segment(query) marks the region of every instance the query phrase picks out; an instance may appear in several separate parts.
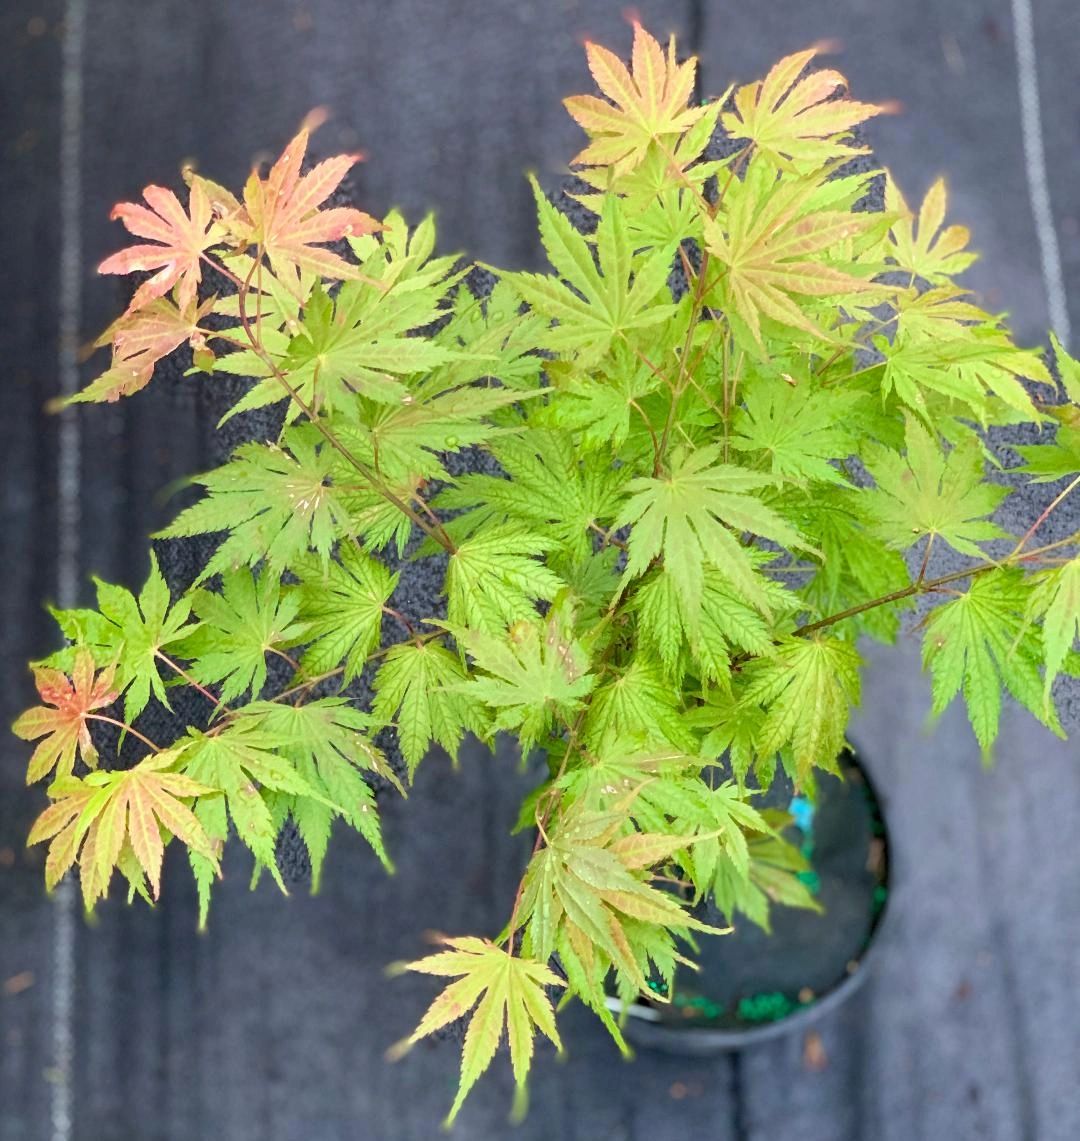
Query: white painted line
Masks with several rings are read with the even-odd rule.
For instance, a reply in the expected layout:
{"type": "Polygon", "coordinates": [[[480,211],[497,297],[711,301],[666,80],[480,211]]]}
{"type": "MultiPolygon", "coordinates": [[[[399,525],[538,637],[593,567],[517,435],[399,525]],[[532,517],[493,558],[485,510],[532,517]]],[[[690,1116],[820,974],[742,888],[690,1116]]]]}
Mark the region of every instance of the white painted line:
{"type": "Polygon", "coordinates": [[[1014,29],[1023,146],[1029,194],[1039,248],[1042,274],[1047,298],[1049,324],[1064,346],[1069,347],[1071,330],[1059,248],[1050,199],[1044,145],[1038,84],[1038,69],[1031,0],[1011,0],[1014,29]]]}
{"type": "MultiPolygon", "coordinates": [[[[59,188],[60,242],[58,325],[58,370],[60,395],[70,395],[79,388],[78,356],[81,318],[82,245],[81,240],[82,185],[81,168],[83,101],[83,67],[86,0],[66,0],[61,65],[59,188]]],[[[52,1141],[70,1141],[73,1132],[72,1071],[74,1056],[75,945],[78,889],[72,875],[58,886],[54,898],[52,973],[52,1055],[53,1083],[51,1089],[50,1120],[52,1141]]],[[[60,415],[58,469],[57,602],[63,609],[77,605],[80,538],[80,427],[75,411],[70,408],[60,415]]]]}

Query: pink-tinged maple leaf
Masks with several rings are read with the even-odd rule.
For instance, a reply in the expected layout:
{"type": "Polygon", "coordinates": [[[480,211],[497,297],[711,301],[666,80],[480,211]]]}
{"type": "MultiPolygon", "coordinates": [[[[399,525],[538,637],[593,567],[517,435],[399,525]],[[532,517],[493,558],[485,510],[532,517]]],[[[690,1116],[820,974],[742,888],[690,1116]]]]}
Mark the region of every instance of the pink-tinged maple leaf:
{"type": "Polygon", "coordinates": [[[25,741],[43,738],[35,749],[28,766],[27,783],[34,783],[55,769],[58,777],[72,774],[76,752],[90,768],[96,767],[97,755],[90,736],[87,720],[90,713],[112,703],[119,694],[113,687],[114,668],[110,667],[95,675],[95,664],[89,652],[83,651],[77,655],[71,677],[51,668],[38,667],[33,670],[39,695],[46,704],[28,709],[13,723],[13,732],[25,741]]]}
{"type": "Polygon", "coordinates": [[[189,196],[190,216],[171,190],[152,185],[145,188],[143,195],[150,209],[135,203],[118,203],[113,210],[110,217],[121,220],[130,233],[159,244],[138,244],[114,254],[100,264],[98,272],[106,274],[128,274],[141,271],[158,271],[137,289],[127,312],[143,308],[178,285],[178,301],[181,310],[187,311],[194,303],[201,278],[201,256],[217,239],[211,232],[214,214],[210,200],[203,186],[196,179],[191,186],[189,196]]]}
{"type": "Polygon", "coordinates": [[[859,148],[847,146],[844,141],[854,127],[874,116],[895,111],[898,105],[894,103],[875,105],[858,102],[841,95],[847,88],[847,80],[836,70],[824,70],[803,74],[817,54],[830,45],[822,44],[786,57],[772,67],[765,79],[739,88],[734,96],[735,110],[722,114],[722,125],[733,137],[750,139],[758,150],[769,155],[778,165],[789,168],[794,164],[819,166],[834,158],[859,152],[859,148]]]}
{"type": "Polygon", "coordinates": [[[127,312],[104,333],[97,343],[98,347],[111,344],[113,349],[112,361],[108,370],[67,402],[113,402],[123,396],[129,396],[145,387],[152,377],[156,363],[188,340],[198,349],[205,345],[205,332],[199,326],[199,321],[212,309],[214,298],[209,299],[199,308],[191,307],[184,313],[168,298],[158,298],[142,309],[127,312]]]}
{"type": "Polygon", "coordinates": [[[314,247],[319,244],[374,232],[382,227],[374,218],[356,209],[341,207],[319,210],[361,155],[342,155],[320,162],[304,175],[300,173],[309,138],[309,129],[305,126],[287,146],[264,180],[254,171],[244,188],[244,203],[251,228],[250,239],[266,253],[276,274],[285,281],[284,270],[287,266],[310,271],[325,277],[341,279],[359,276],[357,270],[331,251],[314,247]]]}
{"type": "Polygon", "coordinates": [[[672,40],[666,56],[660,44],[635,19],[631,71],[614,53],[594,43],[586,42],[588,64],[596,84],[608,101],[590,95],[576,96],[563,100],[568,111],[593,141],[571,161],[589,165],[610,165],[617,174],[631,171],[639,165],[653,142],[668,144],[692,126],[707,110],[703,107],[687,106],[693,90],[697,60],[677,61],[672,40]]]}

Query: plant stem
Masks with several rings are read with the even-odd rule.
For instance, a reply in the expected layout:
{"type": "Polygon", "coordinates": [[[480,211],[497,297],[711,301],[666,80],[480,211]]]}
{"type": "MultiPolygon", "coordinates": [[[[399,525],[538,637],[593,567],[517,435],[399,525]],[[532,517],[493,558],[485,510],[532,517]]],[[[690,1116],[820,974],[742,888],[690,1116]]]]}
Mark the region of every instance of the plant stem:
{"type": "Polygon", "coordinates": [[[1080,483],[1080,475],[1077,475],[1064,490],[1059,493],[1043,511],[1020,540],[1012,553],[1014,555],[1018,554],[1028,541],[1056,508],[1080,483]]]}
{"type": "Polygon", "coordinates": [[[434,526],[430,524],[391,489],[364,463],[348,449],[315,413],[314,409],[305,402],[261,343],[246,312],[246,298],[250,290],[252,277],[257,265],[261,264],[261,250],[246,281],[212,259],[205,258],[211,265],[220,270],[237,285],[239,319],[253,351],[266,366],[313,425],[334,449],[367,480],[373,489],[405,515],[422,531],[452,554],[456,552],[456,548],[440,522],[421,500],[425,511],[434,522],[434,526]]]}
{"type": "Polygon", "coordinates": [[[269,647],[269,652],[284,660],[297,673],[301,673],[301,668],[298,662],[291,656],[285,652],[275,647],[269,647]]]}
{"type": "Polygon", "coordinates": [[[155,650],[154,656],[171,668],[191,687],[201,694],[215,706],[215,713],[219,707],[229,713],[233,711],[224,703],[207,688],[200,684],[195,678],[176,662],[159,650],[155,650]]]}
{"type": "Polygon", "coordinates": [[[951,583],[1006,567],[1015,562],[1023,562],[1037,557],[1042,554],[1078,542],[1080,535],[1074,535],[1066,539],[1037,548],[1024,554],[1019,554],[1015,551],[1003,560],[997,561],[991,560],[929,580],[919,580],[893,592],[864,602],[822,619],[796,628],[792,633],[792,637],[801,637],[872,609],[919,594],[933,592],[951,583]]]}
{"type": "Polygon", "coordinates": [[[163,752],[162,748],[140,732],[124,722],[106,715],[93,713],[87,713],[84,717],[88,720],[94,720],[112,725],[123,730],[140,740],[156,753],[163,752]]]}

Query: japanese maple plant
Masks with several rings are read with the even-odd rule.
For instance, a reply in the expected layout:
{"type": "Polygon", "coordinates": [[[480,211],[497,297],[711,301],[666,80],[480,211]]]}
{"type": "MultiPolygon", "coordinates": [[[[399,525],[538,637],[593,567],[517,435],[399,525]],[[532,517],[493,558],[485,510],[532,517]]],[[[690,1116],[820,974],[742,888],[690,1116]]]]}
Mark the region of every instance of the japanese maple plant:
{"type": "Polygon", "coordinates": [[[239,196],[189,171],[186,204],[158,185],[113,213],[140,242],[105,260],[101,272],[137,275],[130,305],[103,337],[112,362],[75,400],[112,401],[145,388],[163,357],[191,349],[193,382],[213,385],[221,373],[251,379],[229,414],[280,405],[280,429],[195,480],[204,492],[161,535],[217,537],[194,585],[171,592],[155,561],[141,593],[98,582],[97,608],[55,612],[68,645],[34,667],[42,703],[17,719],[15,732],[37,743],[27,777],[50,785],[30,843],[48,842],[47,886],[77,865],[87,908],[106,896],[116,870],[134,895],[156,899],[167,845],[187,847],[204,918],[230,833],[281,884],[274,840],[291,818],[318,877],[335,819],[357,830],[388,868],[372,785],[406,785],[435,743],[453,758],[466,737],[510,733],[548,768],[520,812],[536,840],[502,932],[459,936],[404,969],[451,979],[399,1050],[466,1017],[460,1088],[450,1119],[503,1040],[522,1096],[538,1032],[560,1046],[553,1000],[580,999],[627,1049],[606,997],[656,1000],[701,939],[723,934],[695,904],[711,899],[726,921],[767,923],[769,902],[812,906],[780,813],[755,806],[779,766],[812,796],[815,769],[834,770],[860,690],[860,639],[895,640],[903,610],[931,604],[917,625],[938,713],[962,692],[979,745],[991,750],[1006,690],[1052,731],[1061,732],[1051,689],[1073,667],[1080,599],[1079,534],[1041,542],[1039,528],[1080,480],[1080,367],[1056,346],[1054,374],[953,281],[973,261],[964,227],[945,224],[946,192],[938,181],[914,215],[888,173],[870,169],[851,132],[882,109],[846,98],[837,72],[812,69],[813,49],[781,60],[764,79],[699,105],[691,101],[696,68],[636,26],[631,64],[590,43],[587,60],[601,92],[565,101],[589,142],[574,160],[583,222],[577,227],[534,185],[540,238],[553,268],[546,274],[498,271],[495,287],[474,292],[460,260],[435,254],[435,225],[326,205],[355,156],[304,166],[309,123],[267,172],[254,171],[239,196]],[[430,559],[444,576],[443,600],[429,613],[403,613],[394,603],[400,569],[430,559]],[[139,716],[188,688],[204,702],[205,717],[173,741],[155,741],[139,716]],[[1044,428],[1005,481],[995,434],[1019,424],[1044,428]],[[1015,535],[999,524],[1003,501],[1056,480],[1015,535]],[[94,750],[91,727],[110,724],[140,755],[125,765],[94,750]],[[884,182],[884,210],[860,202],[884,182]],[[349,697],[360,679],[374,697],[364,705],[349,697]]]}

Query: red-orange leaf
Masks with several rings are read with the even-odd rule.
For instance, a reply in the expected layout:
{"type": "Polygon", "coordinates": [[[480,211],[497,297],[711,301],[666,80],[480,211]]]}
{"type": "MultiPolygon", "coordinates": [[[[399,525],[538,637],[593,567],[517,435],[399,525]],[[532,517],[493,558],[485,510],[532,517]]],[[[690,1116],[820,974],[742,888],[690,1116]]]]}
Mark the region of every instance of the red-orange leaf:
{"type": "Polygon", "coordinates": [[[152,185],[145,188],[143,195],[151,210],[136,203],[120,203],[114,207],[111,217],[120,220],[131,233],[157,244],[139,244],[114,254],[100,264],[98,272],[108,274],[128,274],[140,271],[159,271],[137,289],[129,308],[130,312],[143,308],[178,285],[179,307],[186,312],[195,300],[201,276],[201,256],[216,240],[210,231],[214,218],[211,203],[201,183],[193,180],[189,195],[190,216],[171,190],[152,185]]]}
{"type": "Polygon", "coordinates": [[[57,776],[66,776],[72,772],[77,751],[89,767],[95,767],[97,756],[90,737],[86,716],[94,710],[110,704],[119,695],[113,687],[114,669],[110,666],[95,677],[93,658],[84,651],[77,656],[71,678],[54,669],[38,667],[33,670],[40,697],[47,704],[34,707],[22,714],[13,725],[13,732],[24,740],[42,738],[31,758],[26,782],[31,783],[47,775],[55,768],[57,776]]]}
{"type": "Polygon", "coordinates": [[[341,155],[321,162],[304,175],[300,173],[308,142],[309,130],[305,126],[288,145],[263,180],[253,171],[244,189],[244,201],[253,243],[258,244],[269,258],[276,274],[286,280],[292,275],[282,275],[287,265],[337,279],[357,277],[357,270],[331,251],[313,247],[318,244],[337,241],[347,236],[359,236],[380,229],[379,224],[370,216],[356,209],[342,207],[318,210],[361,156],[341,155]]]}
{"type": "Polygon", "coordinates": [[[845,77],[833,70],[820,70],[798,78],[821,48],[814,47],[779,60],[763,80],[739,88],[735,95],[735,112],[725,112],[721,119],[725,129],[734,136],[751,140],[759,151],[768,155],[780,165],[822,165],[831,158],[853,152],[840,142],[856,125],[891,108],[834,97],[837,91],[847,87],[845,77]]]}
{"type": "Polygon", "coordinates": [[[193,307],[183,312],[168,298],[157,298],[141,309],[127,312],[107,330],[97,342],[99,346],[111,343],[113,350],[112,362],[108,370],[67,402],[112,402],[141,390],[149,383],[157,362],[188,340],[197,348],[205,344],[204,335],[198,323],[212,308],[215,299],[210,299],[197,309],[193,307]]]}
{"type": "Polygon", "coordinates": [[[566,108],[593,141],[572,160],[580,164],[611,166],[617,175],[633,170],[644,158],[651,142],[671,143],[706,113],[706,108],[687,106],[693,92],[696,60],[692,58],[678,64],[672,39],[666,55],[658,42],[635,21],[631,72],[613,52],[590,42],[586,46],[589,67],[599,89],[611,102],[589,95],[571,97],[563,101],[566,108]]]}

